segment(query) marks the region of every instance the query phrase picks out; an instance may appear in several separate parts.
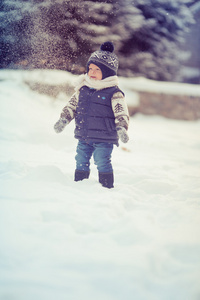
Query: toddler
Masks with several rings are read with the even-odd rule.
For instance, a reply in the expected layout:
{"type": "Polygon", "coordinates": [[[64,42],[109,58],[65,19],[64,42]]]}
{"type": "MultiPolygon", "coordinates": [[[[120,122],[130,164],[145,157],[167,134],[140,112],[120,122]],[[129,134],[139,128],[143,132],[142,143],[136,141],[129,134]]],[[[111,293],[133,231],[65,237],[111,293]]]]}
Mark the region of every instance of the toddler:
{"type": "Polygon", "coordinates": [[[74,177],[74,181],[78,181],[89,178],[90,170],[90,160],[93,155],[95,165],[97,166],[99,177],[99,181],[103,187],[110,188],[114,188],[114,181],[113,170],[111,160],[111,156],[114,145],[118,145],[119,138],[124,143],[128,142],[129,138],[127,133],[129,118],[127,106],[124,97],[124,93],[119,89],[117,73],[118,67],[118,59],[114,52],[114,45],[110,42],[106,42],[101,45],[100,50],[93,52],[87,63],[87,73],[79,76],[75,89],[75,93],[71,97],[62,111],[59,119],[54,126],[55,131],[59,134],[71,120],[75,118],[75,137],[78,141],[75,159],[76,161],[76,168],[74,177]]]}

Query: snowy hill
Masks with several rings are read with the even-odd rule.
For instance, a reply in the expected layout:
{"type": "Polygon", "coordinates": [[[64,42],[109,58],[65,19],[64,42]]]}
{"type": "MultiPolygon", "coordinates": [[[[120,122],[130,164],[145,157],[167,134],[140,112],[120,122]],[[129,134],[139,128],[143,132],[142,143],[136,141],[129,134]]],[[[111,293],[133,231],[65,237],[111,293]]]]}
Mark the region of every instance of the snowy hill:
{"type": "MultiPolygon", "coordinates": [[[[82,182],[73,182],[75,163],[74,158],[77,141],[73,137],[74,122],[67,126],[63,133],[57,135],[52,129],[64,105],[65,94],[60,93],[56,99],[33,91],[24,81],[32,81],[31,77],[40,75],[24,71],[6,71],[0,70],[0,138],[1,142],[0,171],[0,199],[1,203],[0,216],[1,223],[0,230],[1,249],[0,264],[0,299],[25,300],[87,300],[167,300],[171,299],[198,300],[200,296],[199,280],[200,274],[200,141],[200,121],[187,122],[171,120],[159,117],[137,115],[131,118],[129,131],[130,139],[129,143],[115,148],[113,155],[113,164],[115,175],[115,188],[110,190],[105,189],[98,184],[96,167],[92,163],[90,179],[82,182]]],[[[68,73],[55,73],[47,70],[43,75],[43,80],[57,84],[73,80],[73,76],[68,73]]],[[[129,90],[127,102],[131,102],[134,96],[129,90]]]]}

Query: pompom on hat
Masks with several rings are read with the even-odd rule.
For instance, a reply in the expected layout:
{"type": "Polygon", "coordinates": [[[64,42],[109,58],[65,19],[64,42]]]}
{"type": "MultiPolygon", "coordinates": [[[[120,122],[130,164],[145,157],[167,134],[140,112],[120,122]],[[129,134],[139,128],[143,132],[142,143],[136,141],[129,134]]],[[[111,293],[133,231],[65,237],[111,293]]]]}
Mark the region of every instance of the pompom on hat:
{"type": "Polygon", "coordinates": [[[119,64],[117,56],[113,53],[114,51],[114,47],[113,43],[108,41],[108,42],[103,43],[100,47],[100,50],[98,50],[92,53],[87,63],[87,72],[88,74],[90,64],[94,64],[98,66],[101,69],[102,73],[102,79],[104,79],[110,76],[114,76],[117,75],[118,66],[119,64]]]}

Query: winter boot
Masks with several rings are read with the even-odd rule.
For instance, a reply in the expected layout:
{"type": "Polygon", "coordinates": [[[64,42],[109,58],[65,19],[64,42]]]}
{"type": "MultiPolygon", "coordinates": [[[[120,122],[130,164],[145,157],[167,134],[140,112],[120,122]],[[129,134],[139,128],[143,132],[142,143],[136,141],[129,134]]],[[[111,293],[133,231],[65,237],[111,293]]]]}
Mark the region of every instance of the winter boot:
{"type": "Polygon", "coordinates": [[[104,187],[108,188],[112,188],[114,187],[113,182],[114,184],[114,177],[113,173],[100,173],[99,171],[99,181],[102,185],[104,187]]]}
{"type": "Polygon", "coordinates": [[[82,181],[84,179],[88,179],[89,177],[90,172],[89,171],[75,170],[74,179],[74,181],[82,181]]]}

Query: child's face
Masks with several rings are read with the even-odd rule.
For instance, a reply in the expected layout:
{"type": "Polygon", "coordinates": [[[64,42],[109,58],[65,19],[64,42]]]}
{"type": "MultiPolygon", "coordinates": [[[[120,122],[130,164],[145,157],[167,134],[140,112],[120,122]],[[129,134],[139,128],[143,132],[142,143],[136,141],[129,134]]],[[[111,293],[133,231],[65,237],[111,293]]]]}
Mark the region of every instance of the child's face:
{"type": "Polygon", "coordinates": [[[100,68],[94,64],[90,64],[89,67],[88,76],[92,79],[98,80],[102,80],[102,72],[100,68]]]}

